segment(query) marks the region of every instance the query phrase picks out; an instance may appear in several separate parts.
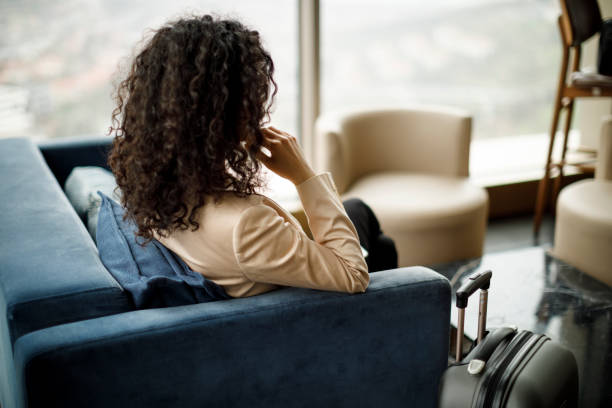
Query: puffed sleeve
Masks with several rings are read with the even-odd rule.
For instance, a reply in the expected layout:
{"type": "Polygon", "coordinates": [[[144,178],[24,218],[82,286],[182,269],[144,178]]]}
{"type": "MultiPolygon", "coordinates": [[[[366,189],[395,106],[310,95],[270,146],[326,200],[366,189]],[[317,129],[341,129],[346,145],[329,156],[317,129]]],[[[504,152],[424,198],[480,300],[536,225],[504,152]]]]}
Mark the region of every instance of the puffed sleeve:
{"type": "Polygon", "coordinates": [[[324,290],[339,291],[351,293],[364,292],[369,282],[367,266],[362,254],[355,228],[348,217],[336,192],[330,175],[326,173],[309,179],[297,187],[314,239],[313,241],[300,229],[288,222],[269,206],[264,204],[256,205],[244,210],[233,232],[233,245],[237,262],[245,276],[251,281],[324,290]]]}

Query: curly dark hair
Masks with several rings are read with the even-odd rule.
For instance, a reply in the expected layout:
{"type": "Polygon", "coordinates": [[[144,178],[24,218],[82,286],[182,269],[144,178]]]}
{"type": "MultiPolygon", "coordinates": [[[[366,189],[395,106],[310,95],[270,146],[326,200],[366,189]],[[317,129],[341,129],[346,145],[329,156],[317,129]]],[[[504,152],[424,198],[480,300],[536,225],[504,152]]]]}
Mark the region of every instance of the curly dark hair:
{"type": "Polygon", "coordinates": [[[158,29],[133,61],[126,79],[119,83],[115,97],[117,105],[113,112],[110,133],[116,135],[108,161],[122,193],[122,204],[126,210],[126,217],[134,221],[138,228],[136,235],[144,239],[143,244],[152,240],[155,233],[165,236],[178,229],[198,229],[197,212],[208,200],[218,201],[223,193],[229,190],[240,196],[250,195],[263,183],[259,175],[260,164],[256,157],[262,145],[261,126],[267,122],[277,86],[273,78],[274,66],[269,53],[263,48],[258,32],[249,29],[239,22],[205,15],[179,19],[158,29]]]}

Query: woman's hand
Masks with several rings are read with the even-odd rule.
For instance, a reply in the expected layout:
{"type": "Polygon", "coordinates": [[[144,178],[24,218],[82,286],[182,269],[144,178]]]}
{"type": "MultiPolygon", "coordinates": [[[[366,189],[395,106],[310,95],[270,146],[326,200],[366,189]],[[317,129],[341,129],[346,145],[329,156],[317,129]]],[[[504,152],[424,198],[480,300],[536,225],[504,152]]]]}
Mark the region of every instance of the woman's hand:
{"type": "Polygon", "coordinates": [[[272,127],[260,129],[264,138],[263,146],[270,151],[270,156],[264,152],[260,152],[258,158],[265,166],[278,175],[291,181],[296,185],[300,184],[314,175],[314,172],[306,160],[300,147],[295,137],[287,133],[272,127]]]}

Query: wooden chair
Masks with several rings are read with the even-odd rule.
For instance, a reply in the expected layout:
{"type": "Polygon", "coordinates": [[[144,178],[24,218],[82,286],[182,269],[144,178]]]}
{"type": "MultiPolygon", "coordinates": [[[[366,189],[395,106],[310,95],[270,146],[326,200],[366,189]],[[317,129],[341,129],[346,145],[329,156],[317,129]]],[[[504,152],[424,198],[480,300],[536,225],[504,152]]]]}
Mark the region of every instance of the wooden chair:
{"type": "Polygon", "coordinates": [[[580,71],[581,45],[600,30],[602,23],[602,19],[597,0],[560,0],[562,13],[559,17],[558,21],[563,47],[561,68],[550,134],[550,138],[544,175],[540,182],[536,202],[534,222],[534,235],[538,234],[542,218],[547,202],[550,180],[556,170],[556,179],[553,187],[552,200],[553,206],[561,186],[564,166],[572,166],[582,171],[593,171],[591,166],[583,160],[571,161],[567,159],[567,148],[569,132],[571,125],[574,102],[575,98],[596,97],[612,97],[612,77],[580,71]],[[566,109],[561,158],[557,161],[552,160],[553,151],[558,124],[562,109],[566,109]],[[572,53],[572,62],[571,71],[568,71],[570,55],[572,53]]]}

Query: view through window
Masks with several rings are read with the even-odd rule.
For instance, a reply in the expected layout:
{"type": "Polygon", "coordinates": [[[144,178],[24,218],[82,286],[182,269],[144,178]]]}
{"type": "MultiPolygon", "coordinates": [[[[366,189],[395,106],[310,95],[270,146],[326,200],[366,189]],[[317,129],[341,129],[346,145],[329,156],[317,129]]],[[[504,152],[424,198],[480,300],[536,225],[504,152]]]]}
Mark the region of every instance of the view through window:
{"type": "Polygon", "coordinates": [[[0,1],[0,137],[27,136],[37,139],[106,134],[111,123],[113,80],[117,80],[118,63],[126,70],[132,52],[147,30],[158,28],[166,21],[190,13],[204,14],[209,13],[236,18],[260,33],[275,62],[276,72],[275,78],[279,86],[272,120],[275,125],[295,134],[297,130],[297,62],[297,2],[284,0],[253,1],[249,0],[145,0],[126,1],[108,0],[68,0],[56,1],[33,0],[29,1],[0,1]]]}
{"type": "Polygon", "coordinates": [[[465,109],[473,115],[473,138],[484,138],[545,133],[549,129],[559,70],[561,48],[556,19],[559,14],[558,0],[471,0],[467,1],[445,0],[321,0],[321,46],[322,50],[321,79],[322,111],[342,110],[349,107],[402,106],[417,104],[449,105],[465,109]]]}

